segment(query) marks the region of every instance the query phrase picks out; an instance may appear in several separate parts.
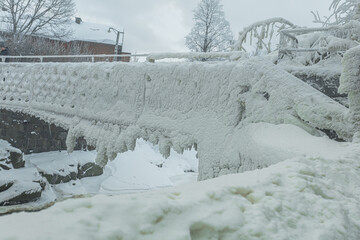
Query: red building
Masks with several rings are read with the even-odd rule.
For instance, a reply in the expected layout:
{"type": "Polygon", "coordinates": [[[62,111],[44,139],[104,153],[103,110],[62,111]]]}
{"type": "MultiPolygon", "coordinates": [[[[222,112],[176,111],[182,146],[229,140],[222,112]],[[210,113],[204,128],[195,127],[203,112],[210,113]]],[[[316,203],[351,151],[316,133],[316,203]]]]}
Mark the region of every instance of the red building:
{"type": "MultiPolygon", "coordinates": [[[[130,53],[122,51],[123,47],[124,31],[121,32],[112,27],[101,24],[90,23],[82,21],[82,19],[77,17],[71,25],[71,29],[73,34],[65,40],[67,45],[77,44],[83,48],[85,52],[90,53],[95,55],[102,54],[115,54],[115,50],[116,40],[118,36],[118,41],[117,54],[130,54],[130,53]]],[[[130,57],[120,57],[122,58],[117,60],[128,62],[130,61],[130,57]]],[[[113,58],[110,58],[109,61],[113,61],[113,58]]]]}

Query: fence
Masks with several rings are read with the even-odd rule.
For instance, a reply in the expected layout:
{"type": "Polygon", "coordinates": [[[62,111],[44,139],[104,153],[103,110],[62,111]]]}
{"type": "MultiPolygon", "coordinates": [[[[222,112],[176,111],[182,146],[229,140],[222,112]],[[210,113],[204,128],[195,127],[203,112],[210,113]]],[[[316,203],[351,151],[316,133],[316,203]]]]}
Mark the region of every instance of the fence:
{"type": "Polygon", "coordinates": [[[103,62],[117,61],[130,62],[131,58],[135,59],[141,57],[147,57],[149,54],[101,54],[97,55],[46,55],[40,56],[36,55],[32,56],[3,56],[5,55],[0,56],[1,62],[4,62],[7,58],[11,62],[94,62],[105,61],[103,62]]]}
{"type": "Polygon", "coordinates": [[[159,60],[170,59],[187,59],[192,61],[201,60],[199,61],[210,60],[227,60],[234,61],[239,59],[245,55],[244,52],[234,51],[230,52],[189,52],[167,53],[161,53],[139,54],[127,54],[109,55],[105,54],[97,55],[52,55],[36,56],[38,55],[30,56],[0,56],[1,62],[5,62],[6,58],[11,62],[100,62],[121,61],[128,62],[132,59],[136,62],[140,58],[146,58],[146,61],[150,62],[154,62],[159,60]],[[124,61],[124,59],[128,59],[128,61],[124,61]]]}

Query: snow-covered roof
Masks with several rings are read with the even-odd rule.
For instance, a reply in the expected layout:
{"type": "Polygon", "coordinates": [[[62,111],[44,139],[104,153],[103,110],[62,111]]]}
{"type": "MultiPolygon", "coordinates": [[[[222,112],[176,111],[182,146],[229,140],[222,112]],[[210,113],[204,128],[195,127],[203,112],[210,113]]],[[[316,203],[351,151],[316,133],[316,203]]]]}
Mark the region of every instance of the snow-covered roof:
{"type": "Polygon", "coordinates": [[[73,34],[65,40],[69,41],[78,40],[85,41],[102,43],[111,44],[115,44],[116,42],[116,35],[113,31],[109,32],[108,31],[110,26],[105,25],[101,24],[92,23],[81,21],[80,25],[79,23],[73,22],[70,24],[71,29],[73,32],[73,34]]]}
{"type": "MultiPolygon", "coordinates": [[[[63,39],[63,40],[67,41],[71,41],[78,40],[92,42],[102,43],[115,45],[116,41],[116,35],[113,31],[109,32],[108,32],[110,26],[102,24],[93,23],[81,21],[80,25],[74,21],[70,24],[69,28],[72,30],[73,34],[70,36],[63,39]]],[[[0,21],[0,31],[6,31],[7,27],[5,23],[0,21]]],[[[123,28],[115,27],[115,29],[122,31],[123,28]]],[[[1,17],[1,12],[0,15],[1,17]]]]}

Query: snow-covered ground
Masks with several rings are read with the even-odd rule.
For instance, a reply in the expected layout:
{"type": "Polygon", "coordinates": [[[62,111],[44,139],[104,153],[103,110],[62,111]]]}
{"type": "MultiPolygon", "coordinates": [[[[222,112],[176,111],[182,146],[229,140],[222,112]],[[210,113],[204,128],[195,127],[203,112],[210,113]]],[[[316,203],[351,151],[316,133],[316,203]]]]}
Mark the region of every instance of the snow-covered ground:
{"type": "MultiPolygon", "coordinates": [[[[136,192],[149,190],[159,188],[169,187],[190,182],[196,181],[198,168],[195,150],[185,151],[184,155],[180,155],[173,151],[170,156],[166,161],[159,151],[158,147],[139,139],[137,142],[135,151],[129,151],[123,154],[119,154],[117,158],[109,163],[105,168],[104,174],[100,176],[90,177],[72,181],[65,183],[54,185],[55,192],[58,196],[67,197],[75,195],[95,194],[99,193],[106,194],[117,194],[129,192],[136,192]]],[[[32,165],[36,165],[38,169],[44,169],[47,173],[52,169],[59,169],[54,165],[58,165],[65,161],[82,162],[93,162],[96,157],[96,151],[75,151],[69,155],[65,150],[61,152],[55,152],[34,154],[25,156],[25,160],[32,165]]]]}
{"type": "MultiPolygon", "coordinates": [[[[105,167],[104,173],[99,176],[87,177],[60,184],[55,184],[50,188],[48,185],[43,192],[42,196],[37,202],[33,202],[19,206],[4,207],[0,210],[0,214],[10,209],[24,208],[29,210],[46,206],[50,203],[70,197],[82,195],[89,195],[101,193],[110,195],[133,192],[145,191],[157,188],[163,188],[196,181],[198,169],[198,162],[195,149],[189,150],[180,155],[172,151],[170,157],[165,161],[164,157],[160,154],[158,147],[139,139],[137,142],[135,151],[131,151],[121,154],[105,167]]],[[[40,178],[39,171],[50,175],[57,174],[64,176],[68,175],[72,172],[77,172],[77,168],[78,164],[83,165],[89,162],[94,162],[96,157],[96,151],[75,151],[70,154],[65,151],[56,151],[52,152],[25,155],[24,157],[26,164],[25,168],[1,172],[1,177],[7,180],[12,179],[25,183],[30,182],[32,178],[36,175],[40,178]]],[[[0,144],[4,151],[7,149],[14,149],[6,142],[1,139],[0,144]]],[[[0,197],[7,197],[8,192],[2,192],[0,197]]]]}
{"type": "MultiPolygon", "coordinates": [[[[43,211],[31,213],[16,213],[0,217],[1,239],[170,239],[287,239],[358,240],[360,235],[360,144],[336,142],[325,137],[316,137],[293,125],[276,125],[264,123],[250,125],[246,132],[249,141],[261,146],[260,152],[265,149],[271,155],[283,149],[287,149],[285,160],[264,169],[224,176],[215,179],[142,193],[114,195],[100,194],[90,197],[64,200],[43,211]]],[[[144,179],[149,182],[141,184],[136,180],[126,186],[134,191],[134,186],[141,188],[161,187],[171,185],[171,179],[183,170],[191,168],[195,162],[172,160],[164,163],[161,169],[148,165],[152,163],[158,164],[156,156],[146,155],[152,148],[140,141],[138,147],[143,151],[128,153],[117,158],[107,169],[113,173],[114,179],[109,178],[101,184],[100,191],[116,193],[124,182],[121,177],[125,176],[128,181],[131,176],[144,179]],[[126,154],[132,155],[135,162],[127,163],[126,154]],[[146,171],[136,167],[128,169],[132,164],[136,166],[147,165],[146,171]]]]}

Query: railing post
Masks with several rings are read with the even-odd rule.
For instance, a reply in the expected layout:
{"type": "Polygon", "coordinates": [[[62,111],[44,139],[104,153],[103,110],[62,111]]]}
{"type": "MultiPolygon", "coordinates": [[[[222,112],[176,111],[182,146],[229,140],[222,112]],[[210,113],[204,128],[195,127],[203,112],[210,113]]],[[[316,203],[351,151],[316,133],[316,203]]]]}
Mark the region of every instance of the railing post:
{"type": "Polygon", "coordinates": [[[353,125],[354,130],[353,141],[354,142],[360,143],[360,46],[349,49],[351,50],[346,51],[343,57],[342,64],[342,71],[340,79],[339,93],[347,93],[348,95],[350,115],[350,120],[353,125]]]}

